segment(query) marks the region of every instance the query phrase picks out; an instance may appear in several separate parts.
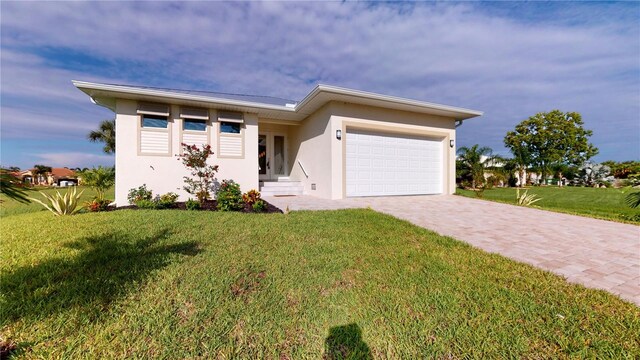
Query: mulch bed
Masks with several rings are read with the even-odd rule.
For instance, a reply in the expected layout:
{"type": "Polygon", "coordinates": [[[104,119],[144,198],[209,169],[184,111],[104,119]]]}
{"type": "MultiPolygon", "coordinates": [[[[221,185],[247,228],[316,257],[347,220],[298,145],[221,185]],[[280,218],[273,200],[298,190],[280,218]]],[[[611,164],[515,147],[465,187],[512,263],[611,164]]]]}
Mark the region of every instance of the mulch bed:
{"type": "MultiPolygon", "coordinates": [[[[192,210],[195,211],[218,211],[217,206],[217,200],[206,200],[199,210],[192,210]]],[[[268,202],[264,200],[263,201],[267,204],[267,208],[261,213],[283,213],[283,211],[277,207],[268,202]]],[[[127,205],[129,206],[115,207],[109,207],[108,211],[126,209],[132,209],[136,210],[140,208],[134,205],[127,205]]],[[[166,209],[172,209],[187,210],[186,207],[185,202],[176,202],[174,206],[166,209]]],[[[254,213],[253,209],[249,206],[245,205],[245,208],[239,212],[248,213],[254,213]]],[[[163,208],[158,210],[164,210],[163,208]]]]}

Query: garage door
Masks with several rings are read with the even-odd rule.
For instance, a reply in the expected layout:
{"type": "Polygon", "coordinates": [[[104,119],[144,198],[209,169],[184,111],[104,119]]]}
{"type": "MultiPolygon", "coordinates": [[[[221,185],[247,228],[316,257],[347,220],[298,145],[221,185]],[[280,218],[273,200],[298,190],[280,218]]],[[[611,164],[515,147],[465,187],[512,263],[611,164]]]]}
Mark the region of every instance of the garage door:
{"type": "Polygon", "coordinates": [[[404,135],[387,134],[362,131],[348,130],[346,138],[346,196],[377,196],[402,195],[441,194],[442,190],[443,167],[442,158],[442,140],[438,140],[404,135]]]}

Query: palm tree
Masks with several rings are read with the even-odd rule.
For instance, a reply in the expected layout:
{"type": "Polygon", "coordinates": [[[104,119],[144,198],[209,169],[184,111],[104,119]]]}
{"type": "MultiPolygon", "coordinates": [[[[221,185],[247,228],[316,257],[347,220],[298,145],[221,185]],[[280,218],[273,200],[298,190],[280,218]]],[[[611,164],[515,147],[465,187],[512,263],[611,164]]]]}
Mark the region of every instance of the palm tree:
{"type": "Polygon", "coordinates": [[[88,139],[92,142],[103,142],[104,144],[103,151],[108,154],[115,153],[115,142],[116,140],[115,125],[116,127],[115,120],[103,120],[100,124],[98,130],[91,131],[88,135],[88,139]]]}
{"type": "Polygon", "coordinates": [[[458,164],[461,165],[463,172],[466,172],[470,176],[473,190],[476,186],[484,183],[485,179],[484,177],[485,171],[496,159],[492,153],[492,149],[488,147],[481,147],[477,144],[470,147],[462,147],[458,149],[458,164]]]}
{"type": "MultiPolygon", "coordinates": [[[[22,203],[28,203],[30,202],[20,180],[12,174],[10,170],[6,169],[0,168],[0,193],[1,193],[8,197],[22,203]]],[[[0,199],[0,202],[4,201],[0,199]]]]}
{"type": "Polygon", "coordinates": [[[32,172],[34,179],[34,183],[40,184],[40,177],[43,176],[52,171],[52,167],[43,165],[36,164],[33,169],[32,172]]]}

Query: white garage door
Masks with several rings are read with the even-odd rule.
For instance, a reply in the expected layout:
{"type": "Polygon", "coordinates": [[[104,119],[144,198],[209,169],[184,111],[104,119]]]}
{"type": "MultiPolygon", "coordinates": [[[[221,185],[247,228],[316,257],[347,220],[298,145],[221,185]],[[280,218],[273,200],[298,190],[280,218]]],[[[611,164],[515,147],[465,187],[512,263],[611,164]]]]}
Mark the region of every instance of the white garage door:
{"type": "Polygon", "coordinates": [[[438,140],[402,135],[374,133],[375,132],[348,130],[346,138],[346,196],[377,196],[400,195],[441,194],[442,190],[443,167],[442,158],[442,140],[438,140]]]}

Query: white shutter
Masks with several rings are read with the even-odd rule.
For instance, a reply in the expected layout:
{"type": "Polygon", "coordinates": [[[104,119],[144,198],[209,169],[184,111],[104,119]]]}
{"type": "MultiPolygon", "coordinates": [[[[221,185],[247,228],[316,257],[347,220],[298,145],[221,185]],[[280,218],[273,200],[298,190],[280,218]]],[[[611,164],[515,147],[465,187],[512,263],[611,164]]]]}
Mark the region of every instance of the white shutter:
{"type": "Polygon", "coordinates": [[[150,131],[142,129],[140,135],[140,152],[148,154],[169,154],[169,131],[150,131]]]}
{"type": "Polygon", "coordinates": [[[227,136],[221,135],[219,138],[219,156],[239,157],[243,156],[243,136],[227,136]]]}

